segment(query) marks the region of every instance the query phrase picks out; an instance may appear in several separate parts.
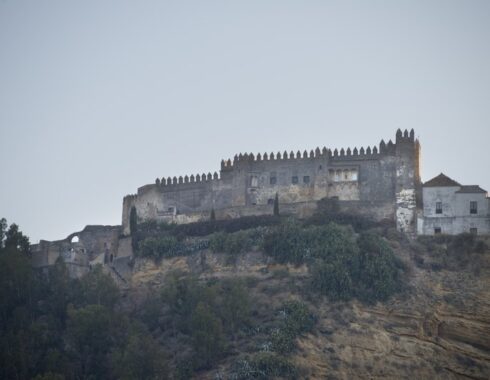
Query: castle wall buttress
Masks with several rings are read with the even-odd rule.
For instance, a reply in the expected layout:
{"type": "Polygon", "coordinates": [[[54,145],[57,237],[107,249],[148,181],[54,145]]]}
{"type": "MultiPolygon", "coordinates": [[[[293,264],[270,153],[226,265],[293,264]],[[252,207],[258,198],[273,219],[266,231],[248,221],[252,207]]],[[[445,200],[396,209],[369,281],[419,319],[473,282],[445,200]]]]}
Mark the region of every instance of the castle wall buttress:
{"type": "Polygon", "coordinates": [[[419,198],[420,186],[419,158],[420,152],[420,143],[414,139],[413,129],[409,135],[407,131],[402,134],[402,130],[398,130],[396,136],[396,192],[395,205],[396,209],[395,220],[397,229],[414,237],[417,230],[416,221],[417,223],[417,199],[419,198]]]}

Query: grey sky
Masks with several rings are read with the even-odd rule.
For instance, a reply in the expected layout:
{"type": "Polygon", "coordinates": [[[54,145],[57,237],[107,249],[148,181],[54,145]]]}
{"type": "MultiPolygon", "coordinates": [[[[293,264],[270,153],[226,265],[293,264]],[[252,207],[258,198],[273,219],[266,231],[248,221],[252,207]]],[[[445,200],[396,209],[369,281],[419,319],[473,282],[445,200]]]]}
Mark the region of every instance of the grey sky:
{"type": "Polygon", "coordinates": [[[424,181],[442,171],[464,184],[478,184],[490,191],[490,1],[265,1],[97,1],[0,0],[0,156],[2,167],[0,190],[0,215],[18,224],[33,240],[62,238],[88,224],[120,224],[122,197],[159,177],[218,171],[220,159],[231,157],[236,153],[307,149],[323,146],[333,148],[375,145],[382,139],[394,139],[396,128],[414,128],[422,143],[422,173],[424,181]]]}

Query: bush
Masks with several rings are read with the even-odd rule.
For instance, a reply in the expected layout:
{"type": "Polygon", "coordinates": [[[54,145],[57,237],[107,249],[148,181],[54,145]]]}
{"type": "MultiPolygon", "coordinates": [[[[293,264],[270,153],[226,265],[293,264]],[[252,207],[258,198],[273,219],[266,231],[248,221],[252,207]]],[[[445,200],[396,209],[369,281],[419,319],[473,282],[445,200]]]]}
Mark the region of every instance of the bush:
{"type": "Polygon", "coordinates": [[[333,300],[348,300],[355,297],[364,302],[374,302],[378,300],[384,301],[391,295],[400,289],[399,271],[403,268],[401,261],[397,260],[392,250],[385,240],[375,233],[362,233],[356,244],[352,234],[333,225],[322,234],[323,238],[321,246],[316,251],[323,255],[316,254],[317,260],[311,268],[312,276],[311,285],[314,290],[326,295],[333,300]]]}
{"type": "Polygon", "coordinates": [[[210,236],[210,249],[214,252],[221,252],[226,253],[230,255],[236,255],[244,252],[251,249],[252,244],[246,231],[241,231],[230,234],[223,232],[218,232],[210,236]]]}
{"type": "Polygon", "coordinates": [[[219,359],[223,356],[225,347],[225,341],[223,333],[222,324],[220,320],[213,312],[209,306],[203,302],[199,302],[193,312],[191,320],[192,342],[195,354],[194,358],[197,369],[203,368],[208,369],[219,359]]]}
{"type": "Polygon", "coordinates": [[[387,299],[394,293],[400,290],[401,284],[399,276],[399,270],[403,268],[401,261],[397,259],[386,241],[376,234],[364,233],[359,237],[360,257],[360,267],[357,290],[357,296],[360,300],[368,302],[383,301],[387,299]]]}
{"type": "Polygon", "coordinates": [[[278,262],[283,263],[289,262],[295,264],[299,264],[307,262],[313,258],[332,259],[339,256],[350,256],[355,257],[357,253],[357,248],[355,238],[351,229],[331,223],[325,226],[310,226],[305,228],[301,224],[294,220],[289,220],[279,226],[274,228],[264,235],[263,246],[263,250],[278,262]]]}
{"type": "Polygon", "coordinates": [[[177,234],[179,233],[188,236],[206,236],[219,231],[230,233],[236,232],[242,230],[246,230],[258,227],[272,226],[279,224],[281,220],[279,217],[268,215],[264,215],[262,216],[252,216],[242,217],[234,219],[224,220],[207,221],[185,224],[175,226],[175,230],[173,233],[177,234]]]}
{"type": "Polygon", "coordinates": [[[317,260],[311,270],[312,277],[311,280],[311,285],[312,289],[322,294],[327,295],[332,301],[341,300],[350,300],[355,294],[355,289],[349,269],[343,262],[339,260],[330,262],[322,260],[317,260]]]}
{"type": "Polygon", "coordinates": [[[302,264],[309,256],[309,248],[307,243],[304,239],[303,229],[299,223],[289,218],[289,220],[265,234],[262,246],[263,250],[269,255],[273,257],[277,262],[282,263],[290,262],[296,264],[302,264]]]}
{"type": "Polygon", "coordinates": [[[234,365],[230,378],[234,380],[243,380],[254,379],[265,380],[273,378],[294,379],[298,378],[298,372],[295,366],[282,356],[267,352],[262,352],[238,361],[234,365]]]}
{"type": "Polygon", "coordinates": [[[293,332],[297,335],[307,332],[311,331],[315,323],[315,319],[313,315],[305,304],[301,302],[295,301],[288,301],[283,305],[282,312],[285,317],[285,327],[293,332]]]}
{"type": "Polygon", "coordinates": [[[454,270],[459,270],[468,268],[474,271],[482,264],[482,260],[481,256],[488,248],[485,242],[474,235],[469,233],[463,233],[455,236],[446,235],[426,236],[418,237],[418,242],[424,250],[423,251],[427,256],[428,261],[427,265],[423,265],[424,268],[454,270]]]}
{"type": "Polygon", "coordinates": [[[163,236],[159,238],[148,238],[140,242],[137,253],[143,257],[152,258],[156,260],[163,258],[166,258],[184,254],[185,250],[183,244],[178,241],[174,236],[163,236]]]}
{"type": "Polygon", "coordinates": [[[240,231],[233,233],[218,232],[210,236],[209,241],[209,247],[214,252],[221,252],[233,256],[249,251],[262,245],[263,237],[266,229],[263,227],[259,227],[253,229],[240,231]]]}
{"type": "Polygon", "coordinates": [[[315,318],[310,312],[305,304],[297,301],[290,301],[285,303],[279,311],[282,318],[281,326],[272,332],[271,336],[272,346],[273,350],[282,353],[288,353],[293,351],[296,346],[295,341],[296,337],[306,332],[311,331],[315,323],[315,318]]]}
{"type": "Polygon", "coordinates": [[[183,256],[205,249],[209,248],[209,240],[202,239],[200,240],[195,239],[184,241],[180,241],[174,236],[163,235],[159,237],[151,237],[143,239],[139,242],[139,246],[135,253],[138,256],[149,258],[151,258],[157,261],[164,258],[168,258],[178,256],[183,256]]]}

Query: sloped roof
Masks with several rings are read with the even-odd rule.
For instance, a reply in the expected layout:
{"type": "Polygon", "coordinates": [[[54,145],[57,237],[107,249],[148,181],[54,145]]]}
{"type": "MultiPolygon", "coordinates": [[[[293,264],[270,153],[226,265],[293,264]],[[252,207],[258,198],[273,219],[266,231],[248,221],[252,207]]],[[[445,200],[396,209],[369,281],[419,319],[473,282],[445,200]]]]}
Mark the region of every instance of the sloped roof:
{"type": "Polygon", "coordinates": [[[486,193],[488,192],[477,185],[469,185],[465,186],[461,186],[461,189],[455,192],[460,193],[486,193]]]}
{"type": "Polygon", "coordinates": [[[462,185],[442,173],[428,181],[423,184],[424,187],[457,187],[462,185]]]}

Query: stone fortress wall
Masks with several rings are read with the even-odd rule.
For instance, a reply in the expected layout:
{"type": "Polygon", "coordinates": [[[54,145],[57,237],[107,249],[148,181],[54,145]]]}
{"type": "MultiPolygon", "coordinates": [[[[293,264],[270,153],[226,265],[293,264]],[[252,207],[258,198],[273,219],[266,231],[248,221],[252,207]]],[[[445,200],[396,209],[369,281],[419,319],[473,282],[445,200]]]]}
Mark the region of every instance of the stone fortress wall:
{"type": "Polygon", "coordinates": [[[281,215],[309,216],[315,211],[318,200],[327,197],[337,197],[343,209],[378,219],[388,219],[396,221],[398,229],[410,235],[415,235],[416,208],[420,189],[419,161],[420,145],[413,132],[397,130],[395,142],[382,142],[376,147],[332,150],[325,148],[293,153],[238,154],[231,160],[222,160],[220,173],[157,179],[154,183],[139,188],[137,194],[124,197],[122,226],[86,226],[82,231],[76,232],[59,241],[42,241],[31,246],[33,267],[48,268],[61,258],[67,266],[72,277],[81,277],[97,264],[104,264],[103,268],[119,285],[124,286],[131,270],[130,264],[133,255],[129,227],[130,209],[135,208],[139,221],[153,220],[180,223],[208,220],[213,209],[218,220],[253,215],[272,214],[274,197],[278,194],[281,215]]]}
{"type": "Polygon", "coordinates": [[[270,213],[276,192],[283,210],[301,214],[311,212],[318,200],[327,197],[336,197],[346,206],[355,206],[362,210],[369,210],[374,217],[396,220],[398,230],[410,233],[415,233],[417,195],[420,191],[419,157],[420,145],[412,128],[410,132],[397,130],[395,143],[381,141],[378,147],[333,150],[325,148],[301,152],[292,152],[236,155],[233,160],[222,160],[220,172],[159,179],[138,189],[137,194],[126,196],[123,201],[123,215],[122,222],[124,234],[129,234],[129,216],[131,208],[135,207],[139,219],[184,223],[208,219],[213,208],[218,218],[230,218],[245,215],[270,213]]]}

